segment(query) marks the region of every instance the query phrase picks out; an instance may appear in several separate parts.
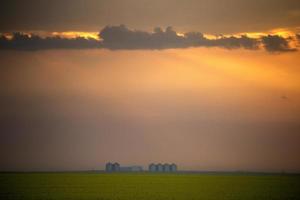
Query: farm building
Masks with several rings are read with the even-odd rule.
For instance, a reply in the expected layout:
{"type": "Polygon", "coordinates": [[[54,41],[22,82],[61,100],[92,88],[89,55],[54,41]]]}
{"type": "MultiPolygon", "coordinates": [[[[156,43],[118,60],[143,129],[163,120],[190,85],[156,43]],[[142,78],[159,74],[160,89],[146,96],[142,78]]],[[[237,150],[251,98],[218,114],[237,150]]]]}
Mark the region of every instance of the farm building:
{"type": "MultiPolygon", "coordinates": [[[[105,166],[105,171],[108,172],[142,172],[144,167],[136,165],[130,166],[120,166],[120,164],[116,162],[115,163],[107,162],[105,166]]],[[[172,172],[176,172],[177,170],[177,165],[173,163],[172,164],[164,163],[166,164],[157,163],[159,164],[150,163],[148,167],[149,172],[167,172],[165,173],[172,172]]]]}
{"type": "Polygon", "coordinates": [[[176,164],[172,163],[172,164],[165,163],[165,164],[158,163],[158,164],[151,163],[148,168],[149,170],[149,172],[175,172],[177,171],[177,167],[176,164]]]}
{"type": "Polygon", "coordinates": [[[105,168],[106,172],[115,172],[120,171],[120,167],[119,163],[112,163],[110,162],[106,164],[105,168]]]}
{"type": "Polygon", "coordinates": [[[177,170],[177,165],[173,163],[170,165],[170,171],[172,172],[176,172],[177,170]]]}
{"type": "Polygon", "coordinates": [[[116,162],[117,163],[112,163],[110,162],[106,164],[105,169],[106,172],[139,172],[143,171],[143,167],[141,166],[120,166],[120,164],[116,162]]]}
{"type": "Polygon", "coordinates": [[[112,162],[111,164],[110,162],[106,164],[105,169],[107,172],[111,172],[112,170],[112,162]]]}
{"type": "Polygon", "coordinates": [[[124,167],[120,167],[120,171],[125,172],[142,172],[143,171],[143,167],[141,166],[122,166],[124,167]]]}
{"type": "Polygon", "coordinates": [[[156,165],[153,163],[151,163],[148,168],[149,171],[151,172],[155,172],[156,170],[156,165]]]}
{"type": "Polygon", "coordinates": [[[112,166],[112,171],[116,171],[114,172],[120,171],[120,164],[118,163],[114,163],[112,166]]]}
{"type": "Polygon", "coordinates": [[[170,165],[166,163],[163,165],[163,171],[166,172],[170,172],[170,165]]]}
{"type": "Polygon", "coordinates": [[[156,165],[156,172],[163,172],[163,165],[160,163],[156,165]]]}

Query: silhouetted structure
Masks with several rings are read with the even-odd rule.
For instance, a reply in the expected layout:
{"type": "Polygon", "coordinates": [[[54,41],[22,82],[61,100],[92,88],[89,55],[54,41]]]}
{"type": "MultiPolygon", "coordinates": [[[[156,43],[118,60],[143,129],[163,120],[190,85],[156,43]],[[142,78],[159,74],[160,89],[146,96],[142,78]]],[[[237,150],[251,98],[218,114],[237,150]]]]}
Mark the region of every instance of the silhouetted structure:
{"type": "MultiPolygon", "coordinates": [[[[132,166],[120,166],[120,164],[116,162],[115,163],[107,162],[105,166],[105,171],[108,172],[142,172],[144,167],[136,165],[132,166]]],[[[166,164],[157,163],[159,164],[150,163],[148,167],[149,172],[165,172],[167,173],[172,172],[176,172],[177,170],[177,165],[173,163],[172,164],[164,163],[166,164]]]]}
{"type": "Polygon", "coordinates": [[[155,172],[156,170],[156,165],[153,163],[151,163],[148,168],[149,171],[151,172],[155,172]]]}
{"type": "Polygon", "coordinates": [[[105,168],[106,172],[111,172],[112,170],[112,168],[113,164],[109,162],[109,163],[106,164],[105,168]]]}
{"type": "Polygon", "coordinates": [[[112,166],[112,171],[116,172],[120,171],[120,164],[118,163],[114,163],[112,166]]]}
{"type": "Polygon", "coordinates": [[[176,172],[177,170],[177,165],[173,163],[171,164],[166,163],[162,165],[161,163],[156,164],[152,163],[148,166],[149,172],[176,172]]]}
{"type": "Polygon", "coordinates": [[[120,167],[119,163],[115,162],[117,163],[112,163],[110,162],[106,164],[105,168],[106,172],[116,172],[120,171],[120,167]]]}
{"type": "Polygon", "coordinates": [[[163,165],[160,163],[156,165],[156,172],[163,172],[163,165]]]}
{"type": "Polygon", "coordinates": [[[170,165],[166,163],[163,165],[163,171],[166,172],[170,172],[170,165]]]}
{"type": "Polygon", "coordinates": [[[119,163],[114,163],[108,162],[107,164],[106,162],[105,171],[108,172],[139,172],[143,171],[143,167],[141,166],[136,166],[138,165],[132,166],[125,166],[121,167],[119,163]]]}
{"type": "Polygon", "coordinates": [[[170,171],[172,172],[176,172],[177,170],[177,165],[173,163],[170,165],[170,171]]]}
{"type": "Polygon", "coordinates": [[[120,171],[125,172],[142,172],[143,171],[143,167],[141,166],[127,166],[123,167],[120,167],[120,171]]]}

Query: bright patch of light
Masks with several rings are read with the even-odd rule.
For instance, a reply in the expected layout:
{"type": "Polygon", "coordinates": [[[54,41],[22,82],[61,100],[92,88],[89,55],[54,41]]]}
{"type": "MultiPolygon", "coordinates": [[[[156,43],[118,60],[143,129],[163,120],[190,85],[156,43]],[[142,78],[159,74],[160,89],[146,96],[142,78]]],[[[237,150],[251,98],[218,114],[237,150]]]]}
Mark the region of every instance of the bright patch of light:
{"type": "Polygon", "coordinates": [[[69,31],[67,32],[52,32],[51,35],[53,36],[57,36],[65,38],[67,38],[71,39],[79,37],[87,39],[91,39],[100,40],[99,36],[97,35],[100,33],[96,32],[79,32],[69,31]]]}

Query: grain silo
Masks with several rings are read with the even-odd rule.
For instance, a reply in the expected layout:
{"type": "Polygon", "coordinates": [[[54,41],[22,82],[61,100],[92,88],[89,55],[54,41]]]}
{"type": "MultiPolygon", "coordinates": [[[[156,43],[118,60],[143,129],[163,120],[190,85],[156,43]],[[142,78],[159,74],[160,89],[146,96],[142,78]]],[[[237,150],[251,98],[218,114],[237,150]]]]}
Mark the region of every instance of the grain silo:
{"type": "Polygon", "coordinates": [[[156,165],[153,163],[151,163],[148,168],[149,171],[151,172],[155,172],[156,170],[156,165]]]}
{"type": "Polygon", "coordinates": [[[120,164],[119,163],[116,163],[112,164],[112,171],[116,172],[119,171],[120,171],[120,164]]]}
{"type": "Polygon", "coordinates": [[[177,170],[177,165],[173,163],[170,165],[170,171],[172,172],[176,172],[177,170]]]}
{"type": "Polygon", "coordinates": [[[163,171],[166,172],[170,172],[170,165],[168,163],[164,163],[166,164],[163,164],[163,171]]]}
{"type": "Polygon", "coordinates": [[[113,164],[109,162],[110,163],[106,163],[105,170],[107,172],[111,172],[112,170],[112,168],[113,164]]]}
{"type": "Polygon", "coordinates": [[[156,165],[156,171],[159,172],[163,172],[163,165],[160,163],[156,165]]]}

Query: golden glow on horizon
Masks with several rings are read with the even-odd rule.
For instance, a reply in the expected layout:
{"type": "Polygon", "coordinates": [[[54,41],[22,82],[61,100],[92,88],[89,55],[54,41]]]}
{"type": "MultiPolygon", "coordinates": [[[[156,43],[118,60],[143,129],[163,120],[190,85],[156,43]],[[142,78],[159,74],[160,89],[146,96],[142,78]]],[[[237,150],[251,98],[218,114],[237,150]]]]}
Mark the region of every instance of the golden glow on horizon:
{"type": "Polygon", "coordinates": [[[4,35],[3,33],[4,37],[8,39],[8,40],[12,40],[13,39],[13,35],[8,33],[4,33],[4,35]]]}
{"type": "MultiPolygon", "coordinates": [[[[79,32],[73,31],[59,32],[55,32],[37,31],[15,31],[30,37],[33,35],[37,35],[43,38],[56,36],[64,38],[73,39],[79,37],[87,39],[90,39],[101,40],[98,35],[100,33],[96,32],[79,32]]],[[[3,34],[6,38],[10,40],[13,39],[13,32],[9,33],[3,33],[3,34]]]]}
{"type": "MultiPolygon", "coordinates": [[[[221,34],[217,35],[211,34],[203,34],[205,38],[210,39],[216,39],[222,36],[223,37],[242,37],[240,36],[245,35],[250,38],[254,38],[258,39],[262,37],[262,36],[273,35],[277,35],[284,38],[295,37],[295,36],[299,31],[300,33],[300,27],[297,27],[293,28],[278,28],[263,32],[244,32],[229,34],[221,34]]],[[[95,31],[91,32],[77,31],[69,31],[57,32],[37,31],[17,31],[15,32],[20,32],[29,36],[31,36],[31,34],[35,34],[40,36],[41,37],[45,37],[58,36],[64,38],[75,39],[73,38],[81,37],[86,39],[90,39],[101,40],[99,36],[99,32],[95,32],[95,31]]],[[[12,39],[13,35],[13,33],[3,33],[4,36],[9,39],[12,39]]],[[[184,37],[184,33],[180,32],[176,32],[178,36],[184,37]]]]}
{"type": "MultiPolygon", "coordinates": [[[[191,95],[190,99],[199,96],[203,105],[213,106],[228,105],[252,105],[253,101],[258,102],[245,109],[256,109],[261,106],[260,102],[265,101],[274,106],[284,102],[280,97],[287,96],[291,106],[290,110],[294,113],[299,112],[299,104],[294,103],[300,101],[299,58],[299,52],[287,54],[270,54],[264,51],[251,51],[241,49],[234,51],[218,48],[189,48],[187,49],[172,49],[161,51],[138,50],[134,51],[110,51],[105,49],[77,51],[60,50],[52,51],[42,51],[37,54],[41,56],[35,66],[26,65],[26,73],[16,68],[13,81],[6,84],[13,86],[17,92],[24,88],[33,93],[48,92],[57,92],[63,94],[67,92],[95,96],[106,97],[114,101],[125,98],[129,100],[134,97],[142,98],[146,95],[167,94],[183,97],[191,95]],[[41,68],[39,62],[43,62],[45,67],[41,68]],[[33,70],[29,74],[28,70],[33,70]]],[[[258,114],[269,118],[268,112],[274,112],[273,106],[258,114]]],[[[286,114],[286,118],[293,120],[295,115],[288,115],[285,106],[279,111],[286,114]]],[[[36,51],[31,53],[19,54],[20,58],[29,55],[37,55],[36,51]]],[[[184,100],[181,98],[174,98],[179,102],[184,100]]],[[[32,58],[28,57],[27,63],[31,62],[32,58]]],[[[253,113],[253,118],[257,117],[257,113],[253,113]]],[[[196,104],[197,99],[191,101],[196,104]]],[[[130,107],[128,112],[132,112],[130,107]]]]}
{"type": "Polygon", "coordinates": [[[208,34],[204,34],[204,36],[205,38],[213,40],[214,39],[215,39],[219,38],[215,35],[208,34]]]}
{"type": "Polygon", "coordinates": [[[278,28],[274,29],[264,32],[246,32],[236,33],[231,35],[229,34],[224,36],[237,36],[246,35],[251,38],[257,38],[257,39],[263,36],[272,35],[276,35],[285,38],[294,37],[297,32],[298,34],[298,32],[300,28],[298,27],[294,28],[290,28],[292,29],[286,28],[278,28]]]}
{"type": "Polygon", "coordinates": [[[186,34],[182,33],[177,32],[177,36],[184,37],[184,36],[186,34]]]}
{"type": "MultiPolygon", "coordinates": [[[[289,68],[284,68],[280,65],[271,63],[271,60],[276,61],[275,63],[283,63],[289,60],[293,60],[296,55],[280,55],[276,56],[267,54],[263,52],[237,51],[229,55],[226,50],[216,49],[212,49],[204,51],[200,49],[192,49],[187,52],[182,52],[176,55],[194,66],[208,66],[208,70],[215,71],[214,77],[217,74],[221,75],[218,79],[222,77],[228,79],[226,82],[229,83],[229,77],[236,81],[246,82],[257,85],[257,87],[263,87],[280,89],[285,90],[298,90],[300,87],[299,75],[298,71],[290,74],[289,68]],[[198,55],[202,55],[200,60],[198,55]]],[[[196,74],[190,74],[192,78],[196,74]]],[[[293,64],[297,65],[296,60],[293,64]]],[[[178,52],[174,50],[174,54],[178,52]]],[[[205,80],[204,77],[201,81],[205,80]]],[[[209,78],[213,80],[213,77],[209,78]]]]}
{"type": "Polygon", "coordinates": [[[100,40],[99,36],[97,35],[100,33],[96,32],[80,32],[72,31],[69,31],[65,32],[52,32],[51,35],[54,36],[59,36],[64,38],[68,38],[70,39],[80,37],[87,39],[91,39],[100,40]]]}
{"type": "MultiPolygon", "coordinates": [[[[3,35],[6,39],[11,40],[13,39],[13,33],[3,33],[1,34],[0,32],[0,36],[3,35]]],[[[27,32],[18,32],[24,35],[27,35],[30,39],[32,36],[32,34],[27,32]]]]}
{"type": "Polygon", "coordinates": [[[278,29],[275,29],[271,30],[271,34],[280,36],[286,38],[294,36],[295,34],[290,30],[282,28],[278,29]]]}
{"type": "MultiPolygon", "coordinates": [[[[297,32],[289,29],[281,28],[277,28],[279,29],[273,29],[269,31],[265,32],[243,32],[231,34],[222,34],[218,35],[210,34],[203,34],[205,38],[215,40],[213,39],[217,39],[220,37],[232,37],[232,36],[236,37],[240,37],[244,35],[245,35],[250,38],[258,39],[264,36],[271,35],[276,35],[285,38],[294,37],[297,32]]],[[[178,36],[184,36],[184,33],[177,33],[178,36]]]]}

